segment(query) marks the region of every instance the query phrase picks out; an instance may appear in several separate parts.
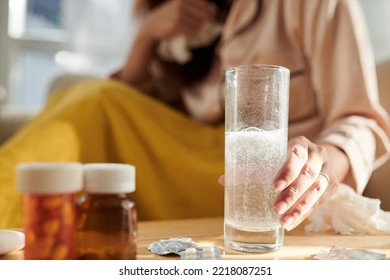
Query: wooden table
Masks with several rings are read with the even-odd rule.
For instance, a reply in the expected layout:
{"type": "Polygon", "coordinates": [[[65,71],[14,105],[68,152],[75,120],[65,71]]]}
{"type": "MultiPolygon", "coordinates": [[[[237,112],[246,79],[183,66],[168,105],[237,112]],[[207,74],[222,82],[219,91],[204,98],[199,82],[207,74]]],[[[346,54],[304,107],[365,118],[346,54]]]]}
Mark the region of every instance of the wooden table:
{"type": "MultiPolygon", "coordinates": [[[[332,246],[338,245],[346,248],[355,249],[366,249],[376,252],[386,254],[386,259],[390,259],[390,235],[338,236],[334,232],[310,233],[304,232],[301,227],[290,232],[286,232],[285,238],[284,247],[278,251],[264,254],[242,253],[226,248],[223,243],[223,218],[209,218],[201,219],[139,222],[138,249],[137,259],[148,260],[156,260],[160,259],[171,260],[178,259],[178,256],[162,256],[156,255],[147,250],[148,245],[153,242],[162,239],[167,239],[171,237],[184,236],[191,238],[200,245],[214,245],[219,247],[222,252],[222,259],[292,259],[296,260],[307,259],[313,259],[313,255],[317,254],[324,251],[329,251],[332,246]]],[[[0,256],[0,260],[9,259],[23,259],[23,251],[18,251],[0,256]]]]}

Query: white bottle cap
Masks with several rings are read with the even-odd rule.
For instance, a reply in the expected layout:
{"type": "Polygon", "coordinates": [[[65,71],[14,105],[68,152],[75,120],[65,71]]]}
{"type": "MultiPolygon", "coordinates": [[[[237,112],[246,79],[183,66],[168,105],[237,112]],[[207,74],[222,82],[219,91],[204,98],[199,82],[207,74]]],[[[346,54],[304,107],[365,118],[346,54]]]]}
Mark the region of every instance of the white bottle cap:
{"type": "Polygon", "coordinates": [[[61,163],[55,162],[35,162],[31,163],[24,163],[17,166],[17,186],[20,192],[39,194],[56,194],[77,192],[82,189],[82,163],[69,163],[65,162],[61,163]]]}
{"type": "Polygon", "coordinates": [[[84,164],[84,186],[86,191],[92,193],[109,194],[126,193],[130,193],[135,191],[135,166],[127,164],[103,163],[94,163],[90,164],[84,164]]]}

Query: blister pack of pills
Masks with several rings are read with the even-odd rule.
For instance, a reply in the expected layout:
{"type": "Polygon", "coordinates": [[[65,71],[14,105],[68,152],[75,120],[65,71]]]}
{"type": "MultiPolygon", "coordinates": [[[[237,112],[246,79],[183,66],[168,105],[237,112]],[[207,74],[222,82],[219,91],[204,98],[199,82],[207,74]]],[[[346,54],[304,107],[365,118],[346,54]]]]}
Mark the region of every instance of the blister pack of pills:
{"type": "Polygon", "coordinates": [[[207,247],[197,248],[199,249],[193,248],[187,248],[184,252],[180,254],[182,260],[220,260],[221,258],[221,252],[219,248],[215,246],[205,246],[207,247]]]}

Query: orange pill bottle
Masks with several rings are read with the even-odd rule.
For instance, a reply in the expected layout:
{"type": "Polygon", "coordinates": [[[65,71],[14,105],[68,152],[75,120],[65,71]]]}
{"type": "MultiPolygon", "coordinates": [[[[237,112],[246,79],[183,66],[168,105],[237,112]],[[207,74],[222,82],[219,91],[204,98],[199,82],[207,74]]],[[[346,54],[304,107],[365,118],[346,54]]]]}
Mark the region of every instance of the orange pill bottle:
{"type": "Polygon", "coordinates": [[[76,259],[77,255],[76,247],[75,224],[76,213],[75,200],[75,194],[82,189],[82,165],[78,163],[26,163],[18,166],[17,171],[17,184],[18,188],[23,194],[23,206],[24,228],[26,238],[25,243],[25,259],[30,260],[55,260],[76,259]]]}
{"type": "Polygon", "coordinates": [[[134,166],[126,164],[84,164],[84,189],[86,193],[78,205],[77,232],[78,254],[78,259],[111,260],[121,260],[136,259],[137,214],[136,206],[130,194],[135,191],[135,170],[134,166]]]}

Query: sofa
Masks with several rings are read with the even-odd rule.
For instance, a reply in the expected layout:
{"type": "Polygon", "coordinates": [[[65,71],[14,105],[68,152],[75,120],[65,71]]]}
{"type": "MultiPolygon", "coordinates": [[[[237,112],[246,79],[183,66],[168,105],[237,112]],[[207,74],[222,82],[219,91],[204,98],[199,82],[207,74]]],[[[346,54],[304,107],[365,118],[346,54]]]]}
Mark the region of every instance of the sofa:
{"type": "MultiPolygon", "coordinates": [[[[10,137],[26,123],[31,119],[34,115],[30,113],[18,112],[17,113],[13,112],[2,111],[0,106],[0,145],[10,137]]],[[[48,94],[52,94],[70,85],[82,80],[87,79],[96,79],[91,77],[82,75],[74,75],[71,74],[59,76],[53,80],[48,89],[48,94]]]]}

